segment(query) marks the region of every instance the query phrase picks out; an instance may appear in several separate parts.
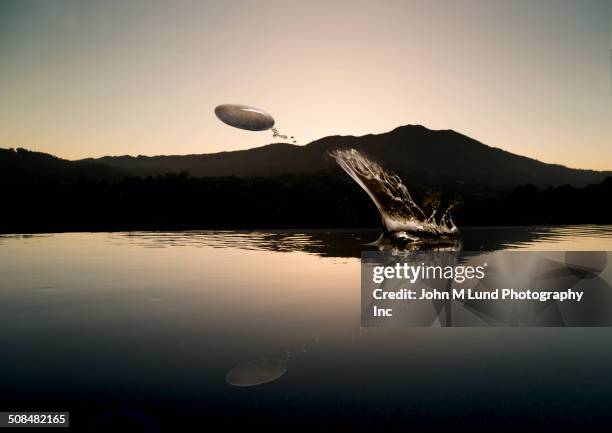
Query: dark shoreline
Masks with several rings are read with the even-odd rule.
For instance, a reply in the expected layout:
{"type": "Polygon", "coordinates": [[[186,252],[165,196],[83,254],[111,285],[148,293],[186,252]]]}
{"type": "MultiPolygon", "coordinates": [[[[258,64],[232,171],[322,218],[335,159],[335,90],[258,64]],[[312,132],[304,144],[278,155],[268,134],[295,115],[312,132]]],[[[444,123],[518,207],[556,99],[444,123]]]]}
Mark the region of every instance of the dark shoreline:
{"type": "MultiPolygon", "coordinates": [[[[114,182],[81,177],[70,181],[23,179],[1,179],[3,213],[0,219],[0,233],[37,232],[166,230],[204,230],[233,229],[244,230],[293,228],[298,229],[380,227],[380,215],[367,194],[347,176],[337,170],[333,172],[274,176],[265,178],[211,177],[194,178],[185,173],[143,178],[127,178],[114,182]]],[[[411,184],[410,192],[415,201],[428,216],[436,209],[444,209],[453,202],[452,218],[458,226],[514,226],[539,225],[612,224],[612,176],[599,183],[579,188],[568,185],[541,189],[533,185],[518,186],[508,191],[491,190],[481,185],[464,185],[460,188],[411,184]]]]}
{"type": "MultiPolygon", "coordinates": [[[[330,227],[291,227],[273,226],[267,227],[246,228],[242,227],[218,227],[174,228],[119,228],[90,230],[86,229],[75,230],[71,229],[52,229],[45,231],[5,231],[0,229],[0,236],[22,236],[72,233],[115,233],[119,234],[130,233],[204,233],[215,232],[260,233],[283,234],[316,234],[329,232],[342,233],[371,233],[379,234],[383,232],[382,226],[330,227]]],[[[612,223],[581,223],[577,224],[537,224],[473,225],[467,224],[459,227],[460,236],[463,229],[473,231],[481,229],[510,229],[514,230],[523,228],[527,230],[548,229],[554,229],[566,227],[609,227],[612,232],[612,223]]]]}

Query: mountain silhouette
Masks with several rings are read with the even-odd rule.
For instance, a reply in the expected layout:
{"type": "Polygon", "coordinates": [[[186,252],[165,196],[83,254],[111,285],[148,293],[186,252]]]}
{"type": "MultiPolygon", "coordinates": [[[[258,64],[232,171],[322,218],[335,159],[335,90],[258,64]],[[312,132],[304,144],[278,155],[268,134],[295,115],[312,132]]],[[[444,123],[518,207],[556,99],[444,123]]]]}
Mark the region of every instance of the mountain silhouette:
{"type": "Polygon", "coordinates": [[[334,163],[328,152],[340,148],[354,148],[402,176],[416,202],[427,207],[439,202],[454,202],[453,218],[459,225],[612,224],[612,173],[572,169],[558,165],[548,164],[491,147],[453,131],[433,131],[421,126],[403,126],[387,133],[374,135],[326,137],[304,146],[279,143],[247,150],[201,155],[138,157],[125,156],[69,161],[48,154],[20,149],[0,149],[0,184],[5,212],[0,220],[0,233],[68,231],[226,229],[369,227],[380,225],[380,216],[366,193],[334,163]]]}
{"type": "Polygon", "coordinates": [[[193,176],[232,176],[247,177],[302,173],[310,173],[334,167],[335,163],[328,156],[329,151],[338,148],[354,148],[402,176],[407,183],[456,187],[460,189],[467,185],[479,185],[491,189],[505,189],[524,184],[531,184],[541,187],[564,185],[581,186],[600,182],[612,173],[569,168],[561,165],[545,163],[486,145],[452,130],[431,130],[419,125],[406,125],[386,133],[361,136],[329,136],[301,146],[284,143],[277,143],[245,150],[207,154],[155,156],[110,156],[94,159],[90,158],[74,162],[76,166],[84,164],[100,164],[131,175],[142,176],[187,172],[193,176]]]}

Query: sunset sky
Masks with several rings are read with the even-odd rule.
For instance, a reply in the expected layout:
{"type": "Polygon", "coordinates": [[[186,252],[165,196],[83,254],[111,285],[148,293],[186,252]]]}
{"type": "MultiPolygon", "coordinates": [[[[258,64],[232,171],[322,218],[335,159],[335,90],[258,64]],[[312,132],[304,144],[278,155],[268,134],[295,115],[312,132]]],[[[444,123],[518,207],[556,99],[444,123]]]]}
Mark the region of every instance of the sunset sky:
{"type": "Polygon", "coordinates": [[[59,1],[1,0],[0,5],[0,147],[23,147],[71,159],[93,156],[130,154],[137,155],[204,153],[251,148],[272,142],[272,133],[235,130],[214,117],[214,106],[224,103],[242,103],[262,108],[274,115],[280,133],[297,136],[300,145],[327,135],[381,133],[404,124],[421,124],[433,129],[453,129],[490,145],[542,160],[581,168],[612,169],[612,122],[611,57],[612,4],[611,0],[541,1],[271,1],[136,1],[59,1]]]}

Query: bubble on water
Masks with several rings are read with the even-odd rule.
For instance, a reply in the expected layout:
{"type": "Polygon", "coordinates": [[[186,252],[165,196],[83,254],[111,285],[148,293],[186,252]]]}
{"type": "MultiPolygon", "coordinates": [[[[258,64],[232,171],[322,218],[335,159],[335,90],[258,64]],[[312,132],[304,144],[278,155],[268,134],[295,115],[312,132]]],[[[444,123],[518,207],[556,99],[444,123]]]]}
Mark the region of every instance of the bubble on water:
{"type": "Polygon", "coordinates": [[[226,382],[232,386],[245,387],[258,385],[275,381],[284,375],[287,371],[288,355],[286,359],[276,358],[262,358],[250,361],[237,365],[228,372],[226,376],[226,382]]]}

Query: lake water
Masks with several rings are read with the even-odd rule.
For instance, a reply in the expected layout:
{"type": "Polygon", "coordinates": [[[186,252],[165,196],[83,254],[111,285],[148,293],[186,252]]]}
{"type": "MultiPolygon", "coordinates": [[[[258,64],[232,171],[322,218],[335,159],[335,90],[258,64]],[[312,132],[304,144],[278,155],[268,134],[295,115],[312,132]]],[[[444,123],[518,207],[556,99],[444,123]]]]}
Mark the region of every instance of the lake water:
{"type": "MultiPolygon", "coordinates": [[[[78,233],[0,236],[0,410],[70,410],[72,426],[79,430],[116,431],[119,425],[130,431],[177,431],[197,423],[190,431],[204,431],[219,423],[225,431],[262,426],[269,430],[421,431],[425,425],[431,431],[455,426],[496,431],[541,427],[574,429],[609,421],[612,398],[612,328],[468,328],[360,329],[360,253],[379,236],[377,230],[341,231],[110,233],[78,233]],[[226,374],[241,363],[264,358],[285,362],[287,371],[271,383],[248,387],[229,386],[226,374]]],[[[612,250],[612,226],[573,226],[557,227],[466,228],[462,232],[463,250],[529,249],[534,250],[612,250]]]]}

